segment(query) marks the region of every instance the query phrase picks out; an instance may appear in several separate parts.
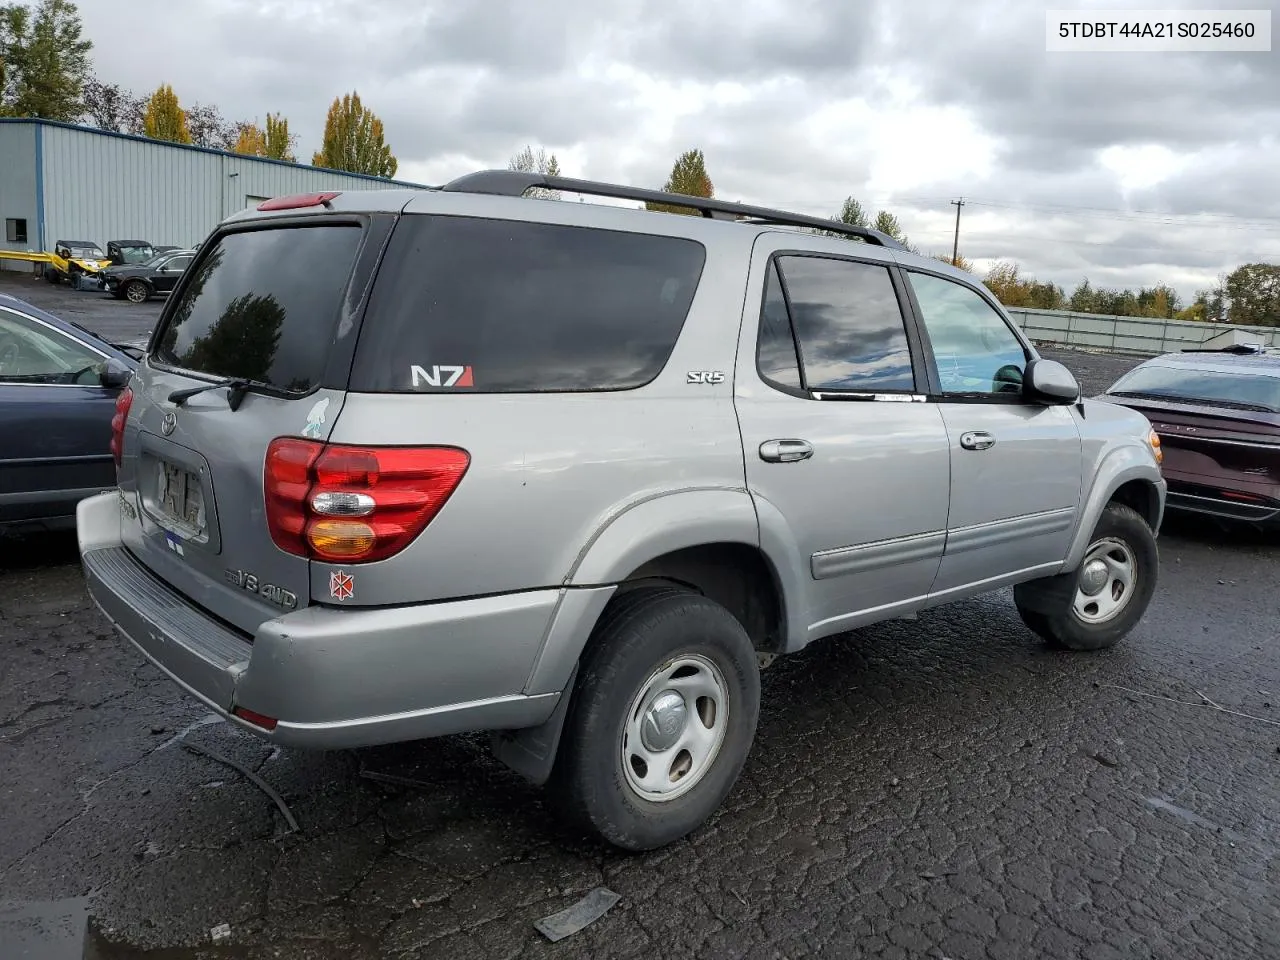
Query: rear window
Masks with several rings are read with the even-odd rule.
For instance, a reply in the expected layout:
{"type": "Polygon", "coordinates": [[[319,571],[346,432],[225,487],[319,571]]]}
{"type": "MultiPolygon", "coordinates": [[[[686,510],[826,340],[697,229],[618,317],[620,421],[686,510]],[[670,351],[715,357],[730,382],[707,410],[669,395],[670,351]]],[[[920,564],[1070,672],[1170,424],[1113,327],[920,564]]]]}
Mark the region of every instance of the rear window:
{"type": "Polygon", "coordinates": [[[1115,394],[1135,394],[1157,398],[1227,406],[1242,406],[1273,413],[1280,413],[1280,377],[1256,371],[1242,371],[1237,374],[1219,371],[1148,364],[1137,368],[1117,381],[1108,392],[1115,394]]]}
{"type": "Polygon", "coordinates": [[[306,393],[318,385],[323,374],[334,327],[357,255],[362,232],[356,225],[327,225],[256,230],[224,235],[189,274],[181,297],[160,336],[154,359],[163,364],[220,377],[241,377],[265,383],[284,391],[306,393]]]}
{"type": "Polygon", "coordinates": [[[684,323],[703,268],[705,252],[701,244],[685,239],[567,226],[469,218],[412,215],[399,222],[380,268],[356,352],[350,390],[365,392],[523,392],[623,390],[642,386],[656,377],[670,356],[684,323]]]}

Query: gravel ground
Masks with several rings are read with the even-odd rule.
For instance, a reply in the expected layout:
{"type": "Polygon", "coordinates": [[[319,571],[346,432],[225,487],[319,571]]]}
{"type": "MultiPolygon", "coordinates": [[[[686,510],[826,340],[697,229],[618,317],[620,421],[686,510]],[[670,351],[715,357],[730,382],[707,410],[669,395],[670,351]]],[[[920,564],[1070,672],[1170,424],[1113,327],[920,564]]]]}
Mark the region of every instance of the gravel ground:
{"type": "MultiPolygon", "coordinates": [[[[703,830],[661,852],[625,857],[561,829],[543,794],[489,758],[478,736],[324,755],[275,750],[217,721],[119,641],[86,599],[72,538],[45,537],[0,550],[0,903],[85,899],[92,920],[89,955],[104,960],[228,958],[589,958],[718,957],[1033,958],[1272,958],[1280,956],[1280,591],[1280,545],[1274,538],[1174,520],[1161,535],[1162,580],[1148,615],[1127,642],[1104,654],[1072,655],[1049,651],[1022,627],[1006,591],[819,643],[767,670],[758,738],[741,780],[723,810],[703,830]],[[560,944],[547,943],[531,924],[603,883],[623,898],[602,920],[560,944]],[[293,834],[271,800],[237,770],[183,747],[190,742],[254,769],[282,796],[302,829],[293,834]],[[215,947],[210,930],[225,922],[232,935],[215,947]]],[[[153,323],[149,311],[36,284],[43,304],[66,297],[86,325],[153,323]]],[[[1053,354],[1071,364],[1089,393],[1102,389],[1133,361],[1085,354],[1053,354]]]]}

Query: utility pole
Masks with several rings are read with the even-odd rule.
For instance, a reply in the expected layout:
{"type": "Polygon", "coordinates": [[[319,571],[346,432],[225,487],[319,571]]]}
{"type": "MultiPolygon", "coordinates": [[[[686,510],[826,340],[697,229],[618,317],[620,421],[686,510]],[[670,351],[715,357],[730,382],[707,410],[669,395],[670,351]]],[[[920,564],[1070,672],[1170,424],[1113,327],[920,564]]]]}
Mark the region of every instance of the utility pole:
{"type": "Polygon", "coordinates": [[[953,247],[952,266],[958,265],[958,240],[961,209],[965,202],[962,196],[959,200],[951,201],[951,204],[956,207],[956,217],[953,247]]]}

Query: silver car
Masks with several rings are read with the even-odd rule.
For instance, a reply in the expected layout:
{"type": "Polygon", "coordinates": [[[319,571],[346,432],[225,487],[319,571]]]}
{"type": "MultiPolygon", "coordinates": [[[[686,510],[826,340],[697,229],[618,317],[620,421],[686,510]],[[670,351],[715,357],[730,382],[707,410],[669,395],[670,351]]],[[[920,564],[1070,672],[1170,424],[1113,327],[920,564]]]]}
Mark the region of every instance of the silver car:
{"type": "Polygon", "coordinates": [[[1156,535],[1166,502],[1157,441],[1141,413],[1084,400],[1066,367],[1040,357],[985,288],[966,273],[907,251],[882,233],[771,210],[584,181],[488,170],[430,191],[332,193],[280,198],[226,220],[201,247],[166,307],[113,423],[119,490],[82,502],[77,523],[89,592],[125,638],[195,698],[254,733],[287,747],[348,748],[485,729],[502,761],[559,794],[558,807],[610,843],[632,851],[664,845],[696,828],[724,801],[746,760],[759,713],[761,667],[818,639],[1011,585],[1021,618],[1042,638],[1073,651],[1112,646],[1141,619],[1157,582],[1156,535]],[[530,186],[685,206],[698,216],[523,197],[530,186]]]}

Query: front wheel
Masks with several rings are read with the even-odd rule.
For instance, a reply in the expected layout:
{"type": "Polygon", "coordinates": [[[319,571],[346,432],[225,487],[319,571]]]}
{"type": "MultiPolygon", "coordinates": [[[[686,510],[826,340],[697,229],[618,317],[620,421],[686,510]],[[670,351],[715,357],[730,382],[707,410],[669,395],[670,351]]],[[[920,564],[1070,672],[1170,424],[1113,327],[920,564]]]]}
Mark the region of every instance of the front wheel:
{"type": "Polygon", "coordinates": [[[137,304],[145,302],[150,297],[150,291],[146,284],[141,281],[134,280],[127,283],[123,288],[123,295],[129,302],[137,304]]]}
{"type": "Polygon", "coordinates": [[[1106,507],[1092,535],[1083,560],[1076,571],[1018,585],[1014,591],[1015,604],[1024,623],[1046,641],[1068,650],[1091,651],[1111,647],[1128,634],[1144,615],[1156,588],[1159,562],[1155,535],[1141,515],[1127,505],[1112,503],[1106,507]]]}
{"type": "Polygon", "coordinates": [[[551,784],[569,817],[611,844],[629,851],[650,850],[670,843],[698,828],[721,804],[737,780],[753,740],[758,716],[760,691],[756,651],[741,624],[721,605],[681,588],[641,588],[615,599],[600,621],[581,666],[551,784]]]}

